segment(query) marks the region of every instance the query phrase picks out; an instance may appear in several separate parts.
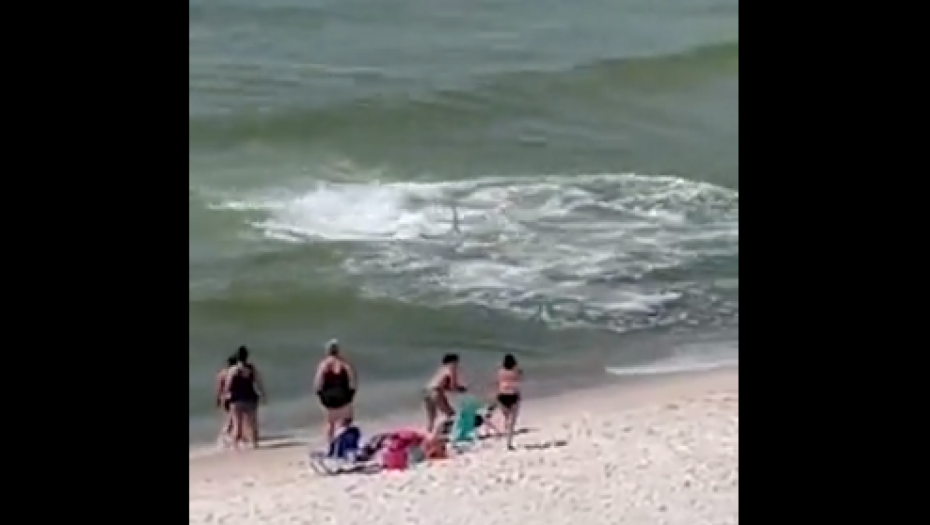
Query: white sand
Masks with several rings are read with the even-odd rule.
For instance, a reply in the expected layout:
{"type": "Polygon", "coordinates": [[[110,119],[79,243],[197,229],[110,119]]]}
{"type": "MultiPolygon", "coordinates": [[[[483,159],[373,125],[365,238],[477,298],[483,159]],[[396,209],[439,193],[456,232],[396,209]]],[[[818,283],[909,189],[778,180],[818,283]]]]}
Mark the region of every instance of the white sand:
{"type": "Polygon", "coordinates": [[[398,473],[320,477],[306,467],[304,446],[191,459],[189,479],[189,523],[258,524],[456,524],[485,525],[638,524],[724,525],[738,523],[738,371],[657,380],[646,385],[598,388],[560,397],[527,401],[521,425],[535,430],[516,438],[518,446],[565,440],[566,446],[540,450],[505,451],[503,442],[490,440],[463,456],[398,473]]]}

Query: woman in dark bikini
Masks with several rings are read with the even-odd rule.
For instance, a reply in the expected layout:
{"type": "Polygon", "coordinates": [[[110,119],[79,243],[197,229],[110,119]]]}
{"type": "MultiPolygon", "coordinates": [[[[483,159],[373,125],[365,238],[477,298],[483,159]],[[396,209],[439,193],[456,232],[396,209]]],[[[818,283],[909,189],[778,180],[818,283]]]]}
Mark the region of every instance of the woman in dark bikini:
{"type": "Polygon", "coordinates": [[[235,365],[229,369],[225,383],[225,387],[230,409],[232,421],[233,444],[237,449],[241,442],[245,442],[252,448],[258,448],[259,436],[257,412],[259,403],[264,397],[261,381],[256,367],[248,361],[249,353],[245,347],[240,347],[236,355],[237,361],[235,365]]]}
{"type": "Polygon", "coordinates": [[[521,403],[521,383],[523,379],[523,372],[518,366],[516,358],[512,354],[508,354],[504,357],[501,368],[497,371],[497,394],[496,399],[505,419],[505,427],[507,446],[508,450],[515,450],[512,443],[521,403]]]}
{"type": "Polygon", "coordinates": [[[357,387],[355,369],[342,357],[338,341],[332,340],[326,346],[326,356],[319,364],[316,371],[314,382],[314,388],[326,415],[326,434],[327,443],[332,441],[336,426],[340,421],[353,418],[353,403],[357,387]]]}

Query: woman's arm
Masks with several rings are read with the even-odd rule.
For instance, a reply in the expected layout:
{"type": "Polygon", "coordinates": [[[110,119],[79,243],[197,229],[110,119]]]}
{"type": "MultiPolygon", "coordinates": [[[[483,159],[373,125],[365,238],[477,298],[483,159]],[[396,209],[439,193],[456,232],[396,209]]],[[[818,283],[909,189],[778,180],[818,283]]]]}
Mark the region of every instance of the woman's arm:
{"type": "Polygon", "coordinates": [[[346,367],[346,371],[349,383],[349,387],[353,390],[357,390],[357,378],[354,366],[345,361],[344,366],[346,367]]]}
{"type": "Polygon", "coordinates": [[[225,396],[226,392],[225,384],[226,382],[226,377],[228,373],[228,370],[223,370],[216,375],[215,382],[215,396],[217,407],[222,406],[223,397],[225,396]]]}
{"type": "Polygon", "coordinates": [[[267,401],[262,379],[258,369],[255,365],[252,365],[253,381],[254,388],[257,394],[262,401],[267,401]]]}
{"type": "Polygon", "coordinates": [[[451,388],[457,392],[462,393],[467,391],[467,387],[462,384],[460,375],[457,370],[450,370],[449,372],[450,384],[451,388]]]}
{"type": "Polygon", "coordinates": [[[237,373],[238,369],[238,365],[229,368],[223,373],[220,382],[222,386],[220,393],[221,400],[229,396],[230,392],[231,382],[233,375],[237,373]]]}
{"type": "Polygon", "coordinates": [[[314,392],[319,392],[322,387],[323,378],[325,370],[326,364],[326,360],[320,362],[315,373],[313,384],[314,392]]]}

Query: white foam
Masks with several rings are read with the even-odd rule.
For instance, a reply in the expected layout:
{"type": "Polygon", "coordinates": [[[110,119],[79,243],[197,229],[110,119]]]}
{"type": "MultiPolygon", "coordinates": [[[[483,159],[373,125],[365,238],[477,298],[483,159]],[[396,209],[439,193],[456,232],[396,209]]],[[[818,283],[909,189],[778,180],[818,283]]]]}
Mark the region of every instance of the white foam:
{"type": "Polygon", "coordinates": [[[613,367],[608,367],[604,370],[611,375],[628,377],[641,376],[668,375],[717,370],[739,366],[738,358],[734,357],[718,362],[705,361],[681,357],[645,365],[619,368],[613,367]]]}
{"type": "Polygon", "coordinates": [[[335,242],[348,246],[342,268],[354,277],[366,293],[407,301],[480,304],[565,326],[632,312],[647,315],[680,298],[680,292],[657,289],[641,280],[651,272],[683,266],[705,253],[738,254],[738,192],[678,178],[614,174],[497,178],[449,182],[411,183],[321,183],[305,191],[271,191],[225,199],[217,207],[247,212],[260,218],[250,224],[268,239],[304,243],[335,242]]]}
{"type": "Polygon", "coordinates": [[[738,346],[738,341],[718,342],[697,342],[673,345],[673,355],[665,359],[633,366],[619,367],[606,367],[605,371],[612,375],[626,377],[670,375],[685,373],[711,371],[735,367],[739,367],[738,346]]]}

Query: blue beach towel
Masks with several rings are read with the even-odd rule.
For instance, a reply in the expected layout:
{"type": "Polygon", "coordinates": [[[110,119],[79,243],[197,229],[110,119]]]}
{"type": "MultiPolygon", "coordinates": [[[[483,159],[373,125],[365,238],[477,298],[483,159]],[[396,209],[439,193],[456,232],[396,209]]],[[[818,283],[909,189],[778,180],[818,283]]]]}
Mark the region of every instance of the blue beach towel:
{"type": "Polygon", "coordinates": [[[363,457],[361,446],[361,430],[357,427],[351,426],[342,430],[330,443],[327,451],[315,453],[311,452],[309,466],[320,475],[335,475],[363,471],[367,466],[367,458],[363,457]]]}

